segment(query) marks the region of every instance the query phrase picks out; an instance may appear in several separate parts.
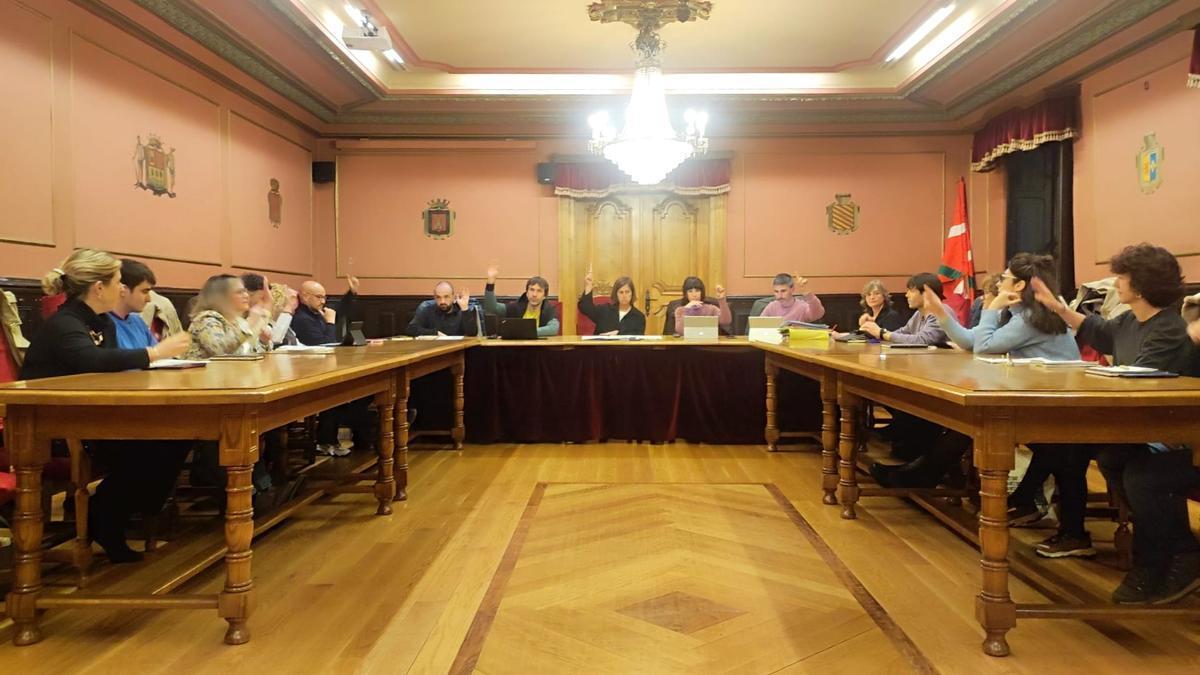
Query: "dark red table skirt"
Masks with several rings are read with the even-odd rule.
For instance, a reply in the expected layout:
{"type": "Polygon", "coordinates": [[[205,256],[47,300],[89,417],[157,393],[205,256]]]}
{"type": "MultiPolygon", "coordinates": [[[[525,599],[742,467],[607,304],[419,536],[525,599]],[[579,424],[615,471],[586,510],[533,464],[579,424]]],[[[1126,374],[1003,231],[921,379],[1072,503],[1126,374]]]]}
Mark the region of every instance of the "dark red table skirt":
{"type": "MultiPolygon", "coordinates": [[[[467,440],[473,443],[512,442],[579,442],[613,440],[664,442],[680,439],[695,442],[731,444],[764,444],[765,408],[764,352],[753,348],[691,346],[658,348],[610,346],[566,349],[539,347],[491,347],[470,349],[466,355],[465,392],[465,420],[467,440]]],[[[814,431],[819,429],[821,408],[817,383],[783,371],[777,382],[780,428],[785,431],[814,431]]],[[[450,420],[445,402],[449,397],[449,376],[440,372],[414,382],[411,402],[419,411],[416,429],[448,429],[450,420]]]]}

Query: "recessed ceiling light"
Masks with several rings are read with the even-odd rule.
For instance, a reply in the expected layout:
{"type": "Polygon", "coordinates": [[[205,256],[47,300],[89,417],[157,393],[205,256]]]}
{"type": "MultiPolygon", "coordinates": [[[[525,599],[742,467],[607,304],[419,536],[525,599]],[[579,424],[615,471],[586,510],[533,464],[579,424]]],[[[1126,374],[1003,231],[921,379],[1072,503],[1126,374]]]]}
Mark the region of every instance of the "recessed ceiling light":
{"type": "Polygon", "coordinates": [[[950,4],[938,10],[925,21],[885,58],[885,62],[890,63],[902,58],[942,23],[955,8],[955,4],[950,4]]]}

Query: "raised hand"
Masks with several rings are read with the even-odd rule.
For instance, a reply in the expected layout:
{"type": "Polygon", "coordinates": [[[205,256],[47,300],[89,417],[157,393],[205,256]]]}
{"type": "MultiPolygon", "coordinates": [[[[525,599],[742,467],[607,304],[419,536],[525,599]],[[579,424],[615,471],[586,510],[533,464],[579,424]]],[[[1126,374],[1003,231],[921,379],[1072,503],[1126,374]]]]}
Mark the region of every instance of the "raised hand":
{"type": "Polygon", "coordinates": [[[809,280],[803,276],[794,275],[794,280],[795,292],[799,294],[808,294],[808,286],[809,280]]]}
{"type": "Polygon", "coordinates": [[[347,277],[347,281],[349,286],[349,290],[353,293],[357,294],[360,286],[360,282],[358,278],[352,275],[347,277]]]}
{"type": "Polygon", "coordinates": [[[996,295],[988,305],[987,309],[996,310],[1001,310],[1021,303],[1022,298],[1020,293],[1009,291],[1003,291],[996,295]]]}
{"type": "Polygon", "coordinates": [[[285,291],[285,297],[283,305],[283,311],[289,313],[293,313],[297,310],[299,302],[298,293],[295,289],[288,287],[285,291]]]}
{"type": "Polygon", "coordinates": [[[726,289],[721,285],[719,284],[715,286],[715,292],[717,300],[722,300],[726,299],[726,289]]]}
{"type": "Polygon", "coordinates": [[[1060,314],[1067,309],[1063,302],[1060,300],[1054,292],[1050,290],[1040,278],[1034,276],[1030,281],[1034,294],[1035,299],[1042,304],[1055,313],[1060,314]]]}
{"type": "Polygon", "coordinates": [[[190,346],[192,341],[189,333],[183,332],[169,336],[160,342],[155,346],[148,349],[151,361],[162,359],[178,357],[187,351],[190,346]]]}
{"type": "Polygon", "coordinates": [[[588,294],[592,292],[594,285],[593,271],[589,268],[584,278],[584,294],[588,294]]]}
{"type": "Polygon", "coordinates": [[[466,287],[461,287],[456,294],[455,300],[462,311],[468,310],[470,298],[469,293],[466,287]]]}
{"type": "Polygon", "coordinates": [[[487,277],[487,283],[490,285],[495,283],[499,272],[496,265],[490,265],[488,268],[486,273],[487,277]]]}
{"type": "Polygon", "coordinates": [[[922,293],[925,311],[933,315],[941,321],[945,321],[947,314],[946,308],[944,304],[933,289],[926,285],[922,293]]]}

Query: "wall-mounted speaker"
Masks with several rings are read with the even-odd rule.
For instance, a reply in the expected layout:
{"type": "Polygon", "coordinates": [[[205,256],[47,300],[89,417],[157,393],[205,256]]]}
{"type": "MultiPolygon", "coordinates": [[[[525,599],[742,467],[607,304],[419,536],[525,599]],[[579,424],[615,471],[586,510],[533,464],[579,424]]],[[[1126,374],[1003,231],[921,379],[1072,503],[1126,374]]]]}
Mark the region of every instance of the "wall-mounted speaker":
{"type": "Polygon", "coordinates": [[[554,183],[555,165],[552,163],[539,163],[537,166],[537,179],[539,183],[550,185],[554,183]]]}
{"type": "Polygon", "coordinates": [[[336,181],[336,164],[332,161],[314,161],[312,164],[312,181],[315,183],[330,183],[336,181]]]}

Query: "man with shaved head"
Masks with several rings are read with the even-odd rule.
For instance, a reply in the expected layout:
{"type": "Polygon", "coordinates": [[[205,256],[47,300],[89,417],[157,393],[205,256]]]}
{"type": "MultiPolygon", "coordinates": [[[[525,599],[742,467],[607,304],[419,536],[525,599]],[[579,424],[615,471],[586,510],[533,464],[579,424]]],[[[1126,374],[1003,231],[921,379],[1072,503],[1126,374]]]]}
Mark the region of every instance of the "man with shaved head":
{"type": "MultiPolygon", "coordinates": [[[[292,320],[291,327],[301,344],[315,346],[339,341],[336,326],[337,311],[327,305],[326,289],[315,280],[307,280],[300,286],[299,303],[292,320]]],[[[350,450],[341,446],[337,438],[339,426],[343,424],[350,427],[353,433],[354,448],[366,449],[373,445],[368,408],[371,399],[362,399],[322,412],[318,417],[317,450],[321,454],[340,457],[350,454],[350,450]]],[[[347,280],[350,288],[338,303],[338,309],[346,316],[359,287],[359,280],[351,275],[347,280]]]]}
{"type": "MultiPolygon", "coordinates": [[[[292,320],[292,328],[300,343],[306,345],[320,345],[339,341],[336,326],[337,311],[327,305],[326,289],[318,282],[309,279],[301,285],[299,296],[300,304],[292,320]]],[[[351,276],[347,278],[349,289],[336,306],[345,314],[349,309],[360,284],[356,277],[351,276]]]]}
{"type": "Polygon", "coordinates": [[[471,305],[469,293],[465,287],[456,291],[448,281],[441,281],[434,287],[434,299],[424,301],[420,304],[406,329],[408,336],[475,336],[478,331],[477,307],[471,305]]]}

